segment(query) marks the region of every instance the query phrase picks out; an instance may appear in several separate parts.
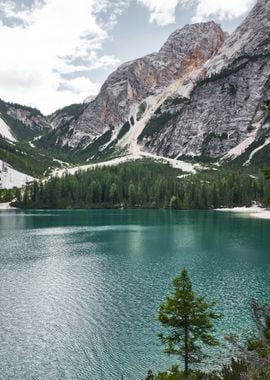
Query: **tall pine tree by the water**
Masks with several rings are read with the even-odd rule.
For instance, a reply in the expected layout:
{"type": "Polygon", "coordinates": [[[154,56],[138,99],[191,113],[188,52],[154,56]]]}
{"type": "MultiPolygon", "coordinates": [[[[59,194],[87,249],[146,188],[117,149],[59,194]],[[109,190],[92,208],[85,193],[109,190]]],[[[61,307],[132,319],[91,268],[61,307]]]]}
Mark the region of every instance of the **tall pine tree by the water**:
{"type": "Polygon", "coordinates": [[[172,295],[167,297],[166,302],[160,306],[158,319],[164,327],[168,330],[167,334],[164,333],[158,334],[165,346],[165,353],[172,355],[176,355],[182,358],[184,362],[185,377],[188,378],[189,368],[190,363],[200,363],[204,357],[202,350],[202,345],[214,346],[218,345],[217,339],[213,336],[214,328],[213,322],[222,316],[213,312],[214,303],[206,303],[205,298],[196,295],[192,288],[192,283],[189,277],[186,268],[173,281],[173,291],[172,295]]]}

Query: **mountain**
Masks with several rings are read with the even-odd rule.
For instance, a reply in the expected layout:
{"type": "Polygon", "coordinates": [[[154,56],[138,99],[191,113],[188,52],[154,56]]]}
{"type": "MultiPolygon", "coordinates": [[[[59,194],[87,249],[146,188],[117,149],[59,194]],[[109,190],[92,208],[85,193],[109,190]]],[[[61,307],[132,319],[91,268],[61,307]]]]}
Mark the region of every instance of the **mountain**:
{"type": "Polygon", "coordinates": [[[6,188],[19,187],[36,177],[42,177],[55,167],[62,167],[68,165],[58,159],[63,156],[53,155],[46,149],[41,149],[37,147],[37,143],[41,136],[47,135],[53,128],[57,118],[62,120],[67,111],[48,117],[45,116],[37,109],[21,105],[0,100],[0,188],[6,188]]]}
{"type": "Polygon", "coordinates": [[[57,144],[71,148],[84,148],[93,142],[102,135],[106,134],[101,142],[103,147],[117,137],[124,125],[124,130],[120,135],[129,129],[137,129],[136,123],[148,108],[154,109],[156,104],[173,92],[178,91],[186,93],[192,88],[195,77],[200,74],[203,64],[215,55],[225,40],[225,34],[218,25],[212,22],[184,26],[184,28],[174,32],[158,53],[151,54],[145,57],[123,64],[114,72],[110,75],[103,85],[99,94],[93,101],[88,104],[82,113],[70,123],[65,133],[58,137],[57,144]]]}
{"type": "Polygon", "coordinates": [[[50,124],[51,129],[46,134],[36,141],[35,145],[41,147],[45,149],[55,149],[55,147],[59,146],[59,139],[62,139],[65,135],[69,133],[70,127],[69,127],[72,121],[77,120],[78,116],[83,112],[87,105],[85,102],[80,104],[74,104],[70,105],[58,110],[48,117],[48,120],[50,124]]]}
{"type": "Polygon", "coordinates": [[[42,176],[43,174],[53,162],[51,158],[46,156],[44,152],[37,152],[33,143],[38,137],[47,133],[51,128],[50,124],[47,118],[37,109],[21,105],[0,100],[0,189],[5,188],[20,187],[33,179],[33,176],[42,176]]]}
{"type": "Polygon", "coordinates": [[[28,141],[34,139],[34,138],[47,132],[51,127],[49,122],[47,118],[37,109],[13,103],[4,102],[3,100],[0,100],[0,136],[1,136],[11,141],[20,141],[24,140],[28,141]]]}
{"type": "Polygon", "coordinates": [[[257,147],[259,140],[264,144],[269,135],[269,116],[266,105],[270,97],[270,39],[270,2],[266,0],[259,0],[249,15],[243,23],[225,42],[217,54],[204,65],[204,75],[200,78],[189,96],[176,95],[166,100],[154,114],[139,138],[142,148],[154,153],[171,157],[190,156],[222,157],[233,158],[245,152],[252,145],[257,147]]]}
{"type": "Polygon", "coordinates": [[[267,107],[270,96],[269,82],[270,64],[269,56],[270,48],[270,2],[266,0],[259,0],[246,19],[232,35],[227,36],[218,25],[213,22],[193,24],[175,31],[158,52],[123,64],[107,78],[97,97],[88,101],[63,118],[62,111],[54,116],[56,121],[54,130],[41,140],[42,146],[50,145],[61,149],[84,152],[84,158],[91,159],[108,155],[115,151],[119,154],[127,151],[133,155],[143,151],[162,156],[175,158],[196,157],[200,159],[211,158],[229,160],[242,156],[241,164],[247,164],[268,148],[269,113],[267,107]]]}
{"type": "Polygon", "coordinates": [[[48,117],[50,124],[51,128],[54,129],[61,128],[65,126],[67,124],[73,119],[77,117],[83,112],[86,107],[86,103],[82,103],[84,104],[74,104],[70,105],[58,110],[48,117]]]}
{"type": "Polygon", "coordinates": [[[159,156],[179,159],[194,158],[198,160],[212,159],[222,162],[232,162],[237,165],[266,164],[270,159],[270,0],[258,0],[248,16],[235,32],[229,36],[214,22],[199,23],[185,26],[172,34],[158,52],[123,64],[110,75],[95,98],[89,97],[81,104],[73,104],[57,111],[48,117],[44,116],[36,109],[0,101],[0,159],[32,176],[41,174],[49,168],[63,165],[62,159],[69,163],[81,165],[92,160],[101,161],[125,155],[137,156],[141,154],[159,156]],[[43,161],[42,170],[37,167],[43,161]],[[29,164],[31,158],[31,170],[29,164]]]}

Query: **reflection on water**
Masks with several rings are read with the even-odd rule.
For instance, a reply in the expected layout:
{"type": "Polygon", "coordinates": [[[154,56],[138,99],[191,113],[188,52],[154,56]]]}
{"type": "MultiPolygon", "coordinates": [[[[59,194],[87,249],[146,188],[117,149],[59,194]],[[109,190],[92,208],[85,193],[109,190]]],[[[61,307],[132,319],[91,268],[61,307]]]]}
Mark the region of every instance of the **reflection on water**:
{"type": "MultiPolygon", "coordinates": [[[[224,319],[217,324],[217,333],[220,337],[229,333],[236,333],[245,338],[252,327],[248,307],[251,296],[270,303],[270,252],[269,221],[244,218],[229,214],[213,212],[125,211],[4,211],[0,212],[0,322],[0,379],[91,379],[95,380],[120,379],[122,374],[129,380],[142,379],[149,368],[158,369],[166,368],[172,361],[164,356],[156,335],[159,330],[155,317],[158,306],[170,289],[171,279],[185,266],[190,270],[196,290],[217,301],[219,310],[224,313],[224,319]]],[[[225,357],[223,344],[208,361],[208,365],[216,364],[216,357],[225,357]]]]}

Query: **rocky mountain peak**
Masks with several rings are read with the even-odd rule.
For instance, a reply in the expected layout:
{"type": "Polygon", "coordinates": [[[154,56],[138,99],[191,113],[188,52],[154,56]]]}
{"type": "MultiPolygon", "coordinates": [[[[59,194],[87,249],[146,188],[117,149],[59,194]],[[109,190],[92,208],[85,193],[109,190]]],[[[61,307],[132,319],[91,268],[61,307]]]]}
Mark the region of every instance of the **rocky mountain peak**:
{"type": "Polygon", "coordinates": [[[190,76],[194,75],[194,71],[201,69],[203,64],[213,56],[223,44],[226,36],[221,27],[213,22],[209,22],[187,25],[183,28],[175,31],[165,43],[159,52],[128,62],[122,65],[110,75],[103,85],[99,94],[85,109],[81,116],[71,125],[72,132],[58,140],[59,145],[67,145],[71,147],[84,146],[94,141],[96,137],[100,135],[109,129],[118,131],[131,116],[135,105],[139,104],[145,99],[160,92],[169,87],[172,83],[176,82],[180,85],[190,76]]]}
{"type": "Polygon", "coordinates": [[[192,54],[199,50],[202,56],[205,60],[209,59],[209,55],[215,54],[225,40],[225,34],[219,25],[212,21],[211,22],[199,23],[185,25],[182,29],[179,29],[172,33],[160,50],[157,55],[161,60],[170,58],[175,57],[184,58],[188,53],[192,54]]]}
{"type": "Polygon", "coordinates": [[[270,0],[259,0],[244,21],[231,36],[227,38],[218,52],[205,64],[204,73],[196,82],[189,99],[175,98],[170,102],[166,101],[160,106],[159,113],[155,113],[141,136],[142,148],[161,155],[176,157],[187,156],[221,157],[226,154],[230,157],[235,157],[247,151],[252,152],[252,145],[257,149],[260,141],[265,142],[270,134],[270,126],[267,122],[268,114],[265,109],[265,104],[270,98],[270,39],[270,0]]]}

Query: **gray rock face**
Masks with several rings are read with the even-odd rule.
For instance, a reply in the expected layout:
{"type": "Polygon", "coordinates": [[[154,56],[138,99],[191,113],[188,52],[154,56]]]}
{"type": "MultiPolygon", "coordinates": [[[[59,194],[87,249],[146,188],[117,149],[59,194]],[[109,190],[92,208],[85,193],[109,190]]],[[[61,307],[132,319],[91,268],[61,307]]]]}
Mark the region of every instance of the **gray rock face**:
{"type": "Polygon", "coordinates": [[[270,0],[259,0],[243,24],[227,39],[217,55],[207,62],[203,70],[203,77],[199,79],[189,99],[178,96],[167,99],[151,119],[140,137],[143,148],[160,155],[176,157],[185,156],[201,156],[220,157],[227,153],[238,144],[252,141],[252,137],[256,138],[267,132],[265,125],[266,114],[265,101],[270,100],[270,0]]]}
{"type": "Polygon", "coordinates": [[[42,132],[42,131],[50,129],[51,127],[46,117],[36,110],[33,111],[29,109],[26,109],[14,106],[10,106],[7,111],[7,114],[10,116],[14,119],[19,121],[34,131],[38,131],[42,132]]]}
{"type": "Polygon", "coordinates": [[[192,25],[188,25],[172,34],[159,52],[122,65],[114,72],[110,75],[102,87],[100,93],[85,109],[83,113],[75,120],[70,125],[69,131],[58,140],[59,145],[67,145],[70,147],[83,147],[90,143],[109,129],[118,131],[129,118],[132,114],[132,109],[144,99],[150,96],[161,92],[171,84],[188,78],[195,71],[201,69],[204,63],[212,57],[219,50],[225,39],[225,35],[221,28],[213,22],[201,23],[192,25]]]}

